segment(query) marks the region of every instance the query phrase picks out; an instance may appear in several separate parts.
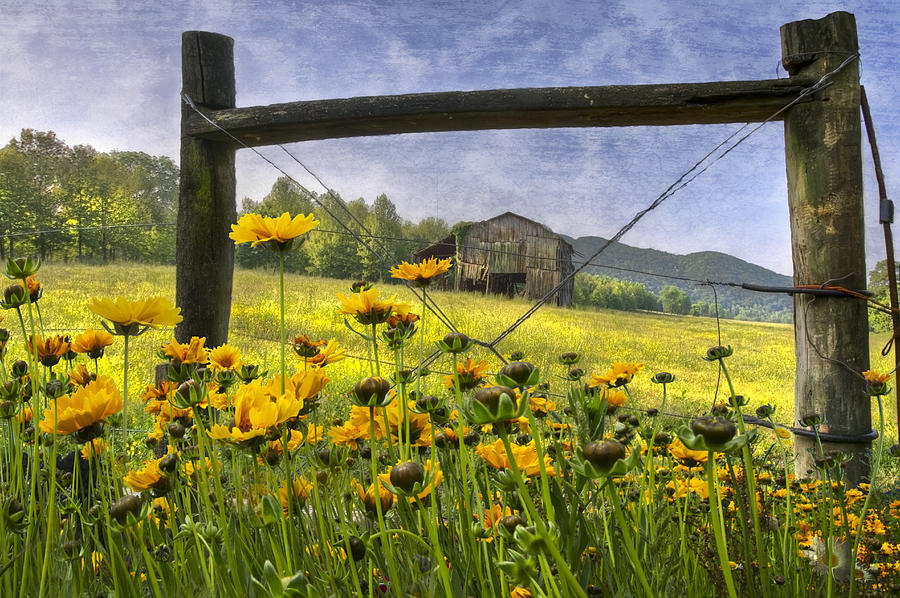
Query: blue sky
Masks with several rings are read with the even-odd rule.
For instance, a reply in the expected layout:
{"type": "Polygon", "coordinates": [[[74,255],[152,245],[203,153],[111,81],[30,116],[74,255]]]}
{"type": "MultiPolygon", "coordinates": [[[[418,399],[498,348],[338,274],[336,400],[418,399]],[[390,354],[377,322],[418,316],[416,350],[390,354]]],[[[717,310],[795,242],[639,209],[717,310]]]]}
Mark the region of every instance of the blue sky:
{"type": "MultiPolygon", "coordinates": [[[[234,37],[238,106],[364,95],[518,87],[568,86],[781,78],[779,26],[843,9],[856,14],[861,50],[861,75],[871,104],[891,197],[900,179],[900,105],[898,98],[900,3],[892,2],[639,0],[630,2],[508,1],[391,1],[242,0],[134,2],[117,0],[27,2],[0,0],[0,53],[0,140],[12,139],[24,127],[55,131],[68,144],[89,144],[100,150],[135,150],[177,158],[179,142],[180,36],[185,29],[214,31],[234,37]]],[[[298,157],[347,200],[386,193],[407,219],[440,216],[448,221],[484,219],[510,209],[567,234],[610,236],[695,162],[736,129],[737,125],[687,127],[494,131],[409,135],[310,142],[289,146],[298,157]]],[[[724,251],[783,273],[791,272],[782,124],[771,123],[648,216],[623,238],[623,243],[681,253],[708,250],[724,251]]],[[[245,149],[238,154],[238,197],[262,198],[279,174],[245,149]]],[[[867,244],[870,266],[885,253],[877,216],[877,188],[866,153],[867,244]]],[[[263,150],[310,189],[322,190],[276,148],[263,150]]]]}

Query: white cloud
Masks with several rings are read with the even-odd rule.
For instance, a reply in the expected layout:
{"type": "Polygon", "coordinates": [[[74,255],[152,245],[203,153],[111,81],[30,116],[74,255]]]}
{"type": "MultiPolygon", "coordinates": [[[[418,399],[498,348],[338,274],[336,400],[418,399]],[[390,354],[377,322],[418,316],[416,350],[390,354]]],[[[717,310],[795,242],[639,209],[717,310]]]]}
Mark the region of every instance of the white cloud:
{"type": "MultiPolygon", "coordinates": [[[[791,20],[820,17],[840,8],[856,12],[863,52],[862,73],[874,114],[889,186],[900,180],[900,124],[897,32],[900,8],[888,0],[874,2],[800,1],[780,2],[688,1],[595,2],[546,0],[521,3],[487,2],[359,2],[234,0],[134,3],[112,0],[8,4],[0,12],[3,92],[0,96],[0,139],[11,139],[23,126],[55,131],[67,142],[177,156],[179,141],[180,36],[188,28],[214,31],[234,36],[239,105],[358,95],[498,87],[613,84],[774,77],[780,56],[778,27],[791,20]]],[[[385,191],[408,219],[439,215],[448,220],[482,218],[510,208],[562,232],[610,236],[731,129],[727,127],[613,129],[497,131],[346,139],[299,144],[293,149],[346,198],[365,197],[368,201],[385,191]]],[[[785,225],[783,148],[777,122],[650,215],[623,241],[683,252],[705,248],[723,250],[785,272],[785,225]]],[[[239,153],[238,193],[260,199],[280,174],[247,151],[239,153]]],[[[286,170],[316,188],[295,163],[269,148],[286,170]]],[[[880,230],[870,223],[867,238],[870,255],[878,252],[880,230]]],[[[875,180],[867,176],[867,210],[871,211],[875,180]]]]}

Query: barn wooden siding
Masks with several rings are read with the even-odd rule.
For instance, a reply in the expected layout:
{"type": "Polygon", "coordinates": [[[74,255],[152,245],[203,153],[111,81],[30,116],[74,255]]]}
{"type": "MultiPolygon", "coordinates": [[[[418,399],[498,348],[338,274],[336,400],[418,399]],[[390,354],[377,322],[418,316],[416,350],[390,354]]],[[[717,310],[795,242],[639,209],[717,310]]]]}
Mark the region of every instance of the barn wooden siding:
{"type": "MultiPolygon", "coordinates": [[[[511,294],[524,284],[524,294],[527,298],[536,299],[542,297],[573,271],[572,259],[573,249],[566,241],[543,225],[513,213],[509,212],[482,222],[474,223],[457,238],[456,265],[457,269],[456,290],[476,290],[511,294]]],[[[556,294],[556,305],[569,306],[572,301],[574,282],[570,279],[556,294]]]]}

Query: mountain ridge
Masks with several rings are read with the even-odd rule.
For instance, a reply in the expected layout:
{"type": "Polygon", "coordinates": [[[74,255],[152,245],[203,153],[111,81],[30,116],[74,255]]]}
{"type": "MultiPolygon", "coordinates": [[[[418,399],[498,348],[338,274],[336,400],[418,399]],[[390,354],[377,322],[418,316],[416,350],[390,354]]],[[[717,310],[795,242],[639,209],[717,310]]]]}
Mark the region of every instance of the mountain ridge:
{"type": "MultiPolygon", "coordinates": [[[[676,254],[654,249],[637,248],[615,241],[582,272],[641,283],[656,295],[666,286],[675,286],[685,291],[694,303],[701,301],[711,303],[718,302],[721,311],[727,317],[760,321],[790,322],[792,318],[792,300],[788,295],[753,292],[739,287],[743,282],[765,286],[784,287],[793,286],[792,278],[723,252],[703,251],[686,254],[676,254]],[[715,293],[708,283],[715,283],[715,293]]],[[[566,235],[561,236],[574,247],[573,263],[576,268],[608,241],[604,237],[590,236],[574,238],[566,235]]]]}

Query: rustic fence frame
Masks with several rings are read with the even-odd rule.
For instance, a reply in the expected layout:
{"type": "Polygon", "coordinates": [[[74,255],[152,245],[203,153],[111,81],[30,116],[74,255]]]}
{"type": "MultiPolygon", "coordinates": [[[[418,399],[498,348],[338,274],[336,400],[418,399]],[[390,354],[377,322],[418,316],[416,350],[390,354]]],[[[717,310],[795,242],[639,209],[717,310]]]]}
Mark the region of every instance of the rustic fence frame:
{"type": "MultiPolygon", "coordinates": [[[[176,300],[185,318],[175,331],[180,342],[203,335],[211,347],[227,341],[235,251],[227,235],[236,219],[235,166],[236,139],[250,147],[307,140],[406,133],[494,129],[706,124],[766,121],[787,106],[777,118],[784,121],[787,174],[795,284],[815,284],[837,279],[849,289],[866,288],[863,212],[859,69],[856,61],[833,76],[825,89],[789,107],[798,94],[858,52],[855,17],[847,12],[835,12],[821,19],[791,22],[781,27],[782,61],[790,76],[784,79],[681,84],[485,90],[306,101],[236,109],[232,38],[218,34],[188,30],[182,37],[183,92],[204,115],[183,103],[181,126],[181,179],[176,262],[176,300]],[[209,122],[208,118],[234,136],[234,140],[209,122]]],[[[865,383],[857,373],[869,368],[868,316],[864,302],[836,297],[814,297],[799,294],[794,296],[796,357],[795,416],[818,412],[827,419],[823,431],[855,438],[871,432],[871,416],[865,383]]],[[[845,477],[854,484],[868,474],[869,443],[829,443],[829,448],[854,455],[845,477]]],[[[798,436],[795,443],[798,476],[812,469],[809,451],[816,440],[798,436]]]]}

